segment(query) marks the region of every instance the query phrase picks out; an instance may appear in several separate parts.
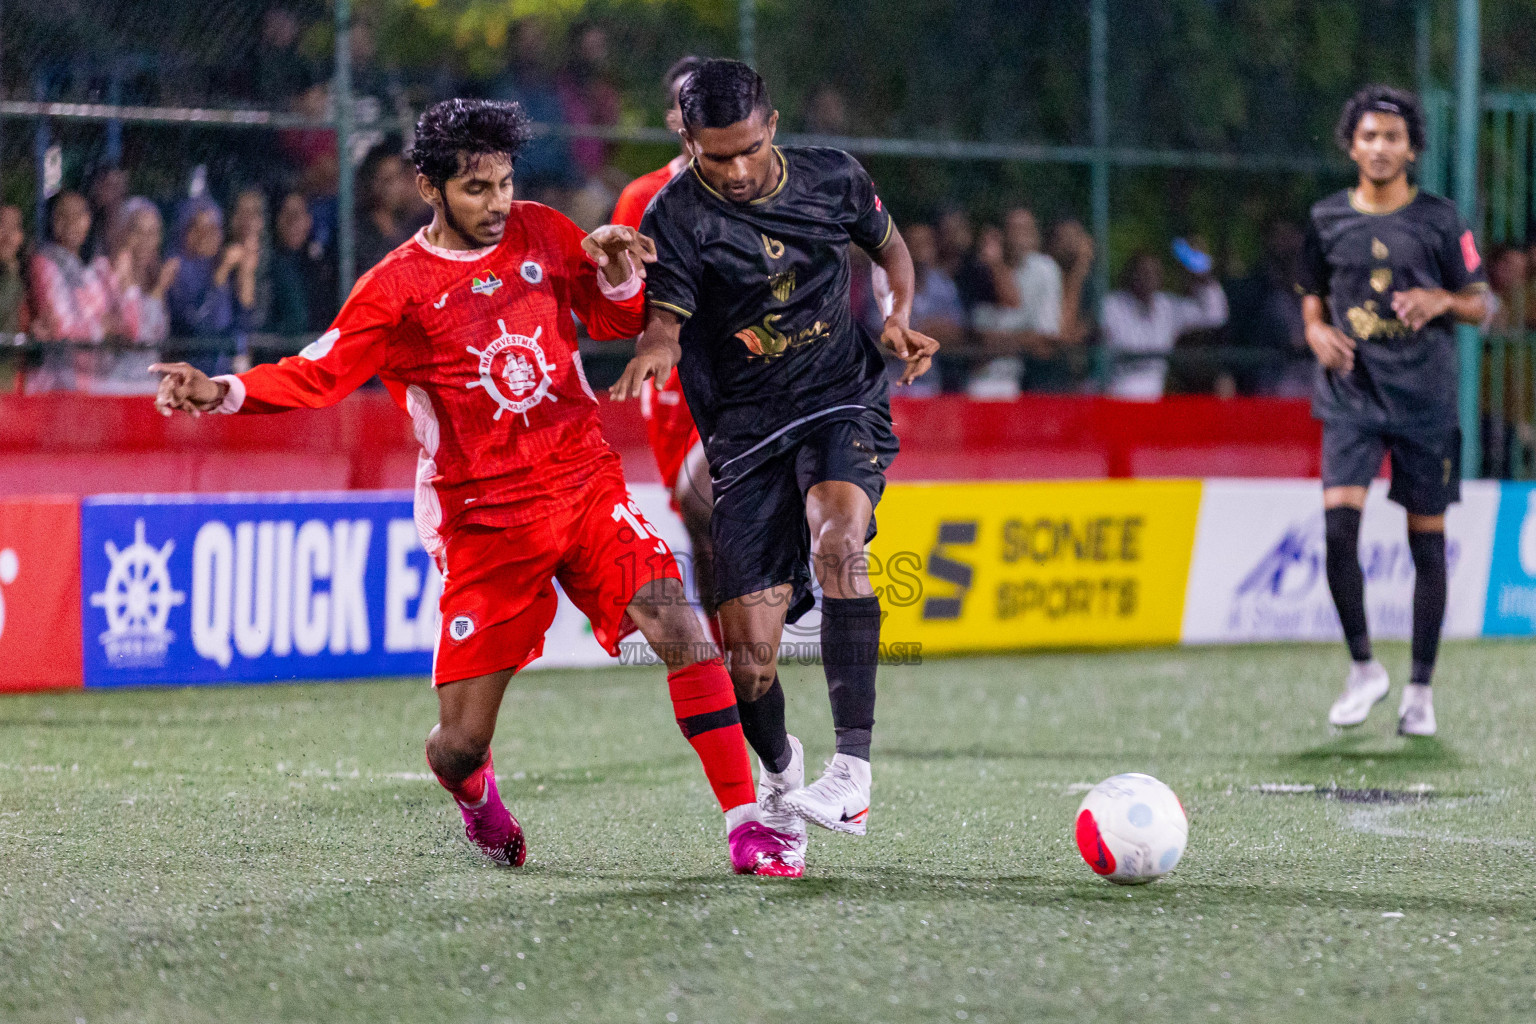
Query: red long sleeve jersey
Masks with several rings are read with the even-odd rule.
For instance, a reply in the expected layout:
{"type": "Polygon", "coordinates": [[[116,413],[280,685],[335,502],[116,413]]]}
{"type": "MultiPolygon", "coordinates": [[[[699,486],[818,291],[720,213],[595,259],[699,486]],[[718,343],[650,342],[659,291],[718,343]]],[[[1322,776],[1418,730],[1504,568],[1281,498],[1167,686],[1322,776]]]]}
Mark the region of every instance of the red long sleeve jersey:
{"type": "Polygon", "coordinates": [[[416,521],[427,550],[437,553],[444,537],[460,524],[513,525],[534,521],[575,500],[585,482],[601,471],[620,472],[620,461],[601,435],[597,403],[582,369],[573,312],[595,340],[631,338],[643,329],[644,295],[634,279],[605,296],[596,269],[580,248],[584,232],[559,212],[533,202],[513,203],[502,242],[491,249],[447,251],[430,245],[420,232],[361,278],[328,331],[299,354],[233,377],[225,411],[267,413],[335,404],[377,373],[410,417],[421,449],[416,480],[416,521]]]}

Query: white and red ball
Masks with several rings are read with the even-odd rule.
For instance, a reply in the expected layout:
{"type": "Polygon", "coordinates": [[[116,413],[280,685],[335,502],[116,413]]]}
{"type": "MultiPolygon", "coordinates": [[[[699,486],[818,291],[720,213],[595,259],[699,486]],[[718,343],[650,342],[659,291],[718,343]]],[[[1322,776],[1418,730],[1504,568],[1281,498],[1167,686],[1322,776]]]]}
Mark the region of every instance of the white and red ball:
{"type": "Polygon", "coordinates": [[[1113,776],[1094,787],[1083,799],[1076,818],[1075,835],[1079,851],[1094,872],[1119,885],[1145,884],[1173,870],[1183,854],[1187,841],[1188,821],[1179,799],[1167,785],[1147,774],[1129,773],[1113,776]]]}

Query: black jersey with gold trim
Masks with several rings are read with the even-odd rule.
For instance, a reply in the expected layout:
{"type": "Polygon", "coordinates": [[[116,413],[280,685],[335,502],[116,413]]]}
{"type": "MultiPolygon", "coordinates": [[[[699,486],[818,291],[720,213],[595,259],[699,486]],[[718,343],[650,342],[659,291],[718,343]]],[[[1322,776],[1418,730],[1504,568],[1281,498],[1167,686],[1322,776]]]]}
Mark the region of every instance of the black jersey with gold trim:
{"type": "Polygon", "coordinates": [[[684,392],[715,470],[759,450],[797,425],[869,407],[888,412],[888,393],[879,344],[855,322],[850,309],[849,242],[875,252],[889,241],[895,227],[862,166],[844,151],[818,147],[778,148],[783,173],[773,191],[747,203],[733,203],[711,188],[692,165],[666,185],[648,207],[640,229],[657,243],[658,262],[648,267],[647,294],[650,304],[684,317],[679,369],[684,392]]]}
{"type": "Polygon", "coordinates": [[[1352,190],[1343,190],[1313,205],[1298,277],[1298,290],[1324,298],[1333,324],[1356,341],[1355,367],[1348,374],[1322,370],[1313,401],[1314,414],[1321,420],[1389,430],[1443,429],[1457,425],[1458,366],[1453,317],[1444,314],[1414,333],[1392,310],[1393,293],[1416,288],[1441,288],[1454,292],[1488,285],[1473,236],[1451,201],[1419,190],[1399,208],[1376,213],[1359,204],[1352,190]]]}

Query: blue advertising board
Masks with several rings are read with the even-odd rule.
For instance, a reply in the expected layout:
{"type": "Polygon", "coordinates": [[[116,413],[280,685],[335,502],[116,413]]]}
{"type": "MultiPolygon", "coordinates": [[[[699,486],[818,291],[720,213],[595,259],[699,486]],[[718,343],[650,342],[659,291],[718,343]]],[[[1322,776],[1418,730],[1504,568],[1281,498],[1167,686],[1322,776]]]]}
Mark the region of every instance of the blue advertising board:
{"type": "Polygon", "coordinates": [[[1496,522],[1483,627],[1484,636],[1536,636],[1536,485],[1506,483],[1501,486],[1500,502],[1496,522]]]}
{"type": "Polygon", "coordinates": [[[81,515],[84,682],[89,687],[353,678],[429,672],[437,629],[441,577],[417,538],[408,492],[335,494],[106,496],[84,500],[81,515]]]}

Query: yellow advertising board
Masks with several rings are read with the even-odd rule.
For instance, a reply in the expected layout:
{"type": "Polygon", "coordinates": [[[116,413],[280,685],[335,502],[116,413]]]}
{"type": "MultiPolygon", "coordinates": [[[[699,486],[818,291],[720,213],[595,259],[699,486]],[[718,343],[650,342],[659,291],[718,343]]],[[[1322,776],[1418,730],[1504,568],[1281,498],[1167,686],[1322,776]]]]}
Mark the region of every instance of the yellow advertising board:
{"type": "Polygon", "coordinates": [[[887,616],[881,632],[884,644],[920,642],[924,653],[1178,642],[1201,495],[1200,480],[1116,480],[1073,482],[892,484],[877,509],[879,534],[870,547],[870,574],[887,616]]]}

